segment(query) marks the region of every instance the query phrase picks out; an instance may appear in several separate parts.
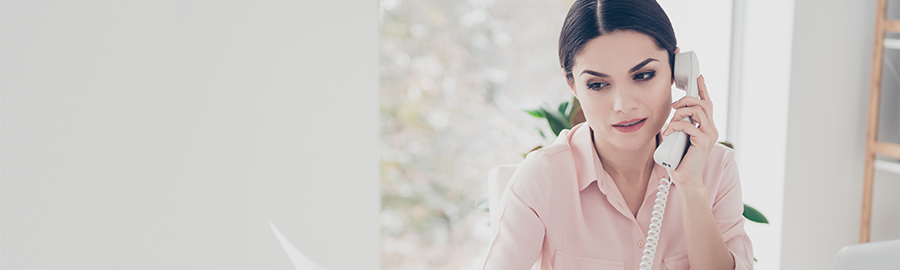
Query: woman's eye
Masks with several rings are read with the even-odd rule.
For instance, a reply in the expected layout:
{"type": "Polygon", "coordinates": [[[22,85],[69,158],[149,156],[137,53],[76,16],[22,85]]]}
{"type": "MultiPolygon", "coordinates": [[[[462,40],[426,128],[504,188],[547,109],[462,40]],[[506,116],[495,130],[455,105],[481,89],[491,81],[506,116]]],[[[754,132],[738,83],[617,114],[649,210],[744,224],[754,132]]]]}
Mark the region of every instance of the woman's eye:
{"type": "Polygon", "coordinates": [[[644,81],[652,79],[655,75],[655,71],[648,71],[650,72],[645,72],[637,74],[634,77],[635,80],[639,80],[644,81]]]}
{"type": "Polygon", "coordinates": [[[593,83],[588,83],[587,86],[590,90],[600,90],[605,87],[609,85],[608,84],[599,82],[591,82],[593,83]]]}

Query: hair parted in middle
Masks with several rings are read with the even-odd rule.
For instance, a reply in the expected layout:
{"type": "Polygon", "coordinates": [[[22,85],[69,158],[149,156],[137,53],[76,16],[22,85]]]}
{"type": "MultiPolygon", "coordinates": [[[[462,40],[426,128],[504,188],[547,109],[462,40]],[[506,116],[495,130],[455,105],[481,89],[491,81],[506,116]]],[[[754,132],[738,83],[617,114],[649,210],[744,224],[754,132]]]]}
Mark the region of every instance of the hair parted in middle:
{"type": "Polygon", "coordinates": [[[655,40],[659,48],[668,51],[670,68],[674,68],[674,54],[677,44],[673,28],[667,15],[658,3],[654,0],[577,0],[570,9],[566,17],[560,34],[559,45],[559,53],[560,63],[570,83],[574,80],[572,72],[575,57],[589,40],[616,31],[632,30],[649,36],[655,40]]]}

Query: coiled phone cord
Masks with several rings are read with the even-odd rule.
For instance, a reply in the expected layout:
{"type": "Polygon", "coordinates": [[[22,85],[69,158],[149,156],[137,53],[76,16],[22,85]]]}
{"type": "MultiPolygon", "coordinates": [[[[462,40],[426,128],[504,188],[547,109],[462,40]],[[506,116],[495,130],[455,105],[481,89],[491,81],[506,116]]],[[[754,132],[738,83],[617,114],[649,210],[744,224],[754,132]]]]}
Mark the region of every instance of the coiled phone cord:
{"type": "Polygon", "coordinates": [[[669,189],[672,182],[671,171],[667,170],[670,178],[664,178],[660,180],[657,195],[654,206],[647,236],[640,265],[640,270],[650,270],[652,266],[657,248],[662,221],[664,216],[669,189]]]}

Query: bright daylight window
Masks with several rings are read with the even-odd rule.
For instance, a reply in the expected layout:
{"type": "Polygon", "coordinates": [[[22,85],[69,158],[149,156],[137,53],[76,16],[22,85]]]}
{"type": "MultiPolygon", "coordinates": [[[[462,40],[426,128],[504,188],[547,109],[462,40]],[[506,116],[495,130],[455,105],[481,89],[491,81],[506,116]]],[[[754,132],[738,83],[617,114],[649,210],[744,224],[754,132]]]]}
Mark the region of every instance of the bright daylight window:
{"type": "Polygon", "coordinates": [[[560,71],[556,52],[558,33],[571,1],[534,1],[488,0],[453,1],[424,0],[418,1],[382,0],[380,12],[380,127],[381,131],[382,269],[455,269],[476,268],[490,239],[489,215],[486,209],[488,171],[496,166],[522,162],[524,153],[553,138],[542,139],[539,129],[552,136],[544,120],[533,117],[524,111],[544,102],[557,104],[571,97],[560,71]]]}

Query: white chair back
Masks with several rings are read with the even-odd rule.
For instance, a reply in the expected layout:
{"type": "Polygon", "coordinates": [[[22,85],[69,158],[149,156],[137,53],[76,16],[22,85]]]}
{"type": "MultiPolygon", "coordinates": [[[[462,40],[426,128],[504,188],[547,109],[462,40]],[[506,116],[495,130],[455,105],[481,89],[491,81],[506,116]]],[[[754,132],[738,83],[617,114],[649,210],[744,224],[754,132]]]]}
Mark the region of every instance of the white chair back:
{"type": "Polygon", "coordinates": [[[889,269],[893,270],[900,269],[900,239],[885,241],[844,246],[839,250],[832,270],[870,269],[889,269]]]}
{"type": "Polygon", "coordinates": [[[498,209],[503,193],[506,189],[511,178],[518,166],[518,164],[508,164],[496,167],[489,172],[488,182],[490,222],[492,231],[496,233],[498,221],[499,221],[499,213],[498,209]]]}

